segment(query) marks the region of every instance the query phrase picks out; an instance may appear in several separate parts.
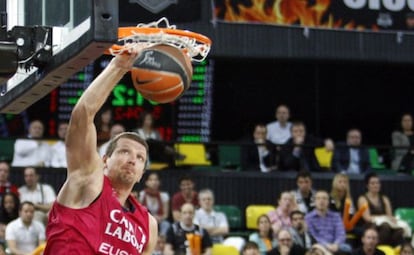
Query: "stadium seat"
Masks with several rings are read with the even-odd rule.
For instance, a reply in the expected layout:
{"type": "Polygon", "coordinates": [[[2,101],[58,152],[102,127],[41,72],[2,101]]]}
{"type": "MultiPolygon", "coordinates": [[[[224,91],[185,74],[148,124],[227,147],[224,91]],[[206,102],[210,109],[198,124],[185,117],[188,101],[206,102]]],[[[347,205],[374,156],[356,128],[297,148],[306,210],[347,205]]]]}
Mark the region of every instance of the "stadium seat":
{"type": "Polygon", "coordinates": [[[408,223],[412,230],[414,230],[414,208],[396,208],[394,214],[397,219],[400,219],[408,223]]]}
{"type": "Polygon", "coordinates": [[[204,144],[198,143],[178,143],[174,145],[176,151],[181,154],[186,156],[183,160],[176,160],[175,164],[178,166],[188,165],[193,166],[210,166],[211,162],[207,159],[206,154],[207,156],[206,150],[204,146],[204,144]]]}
{"type": "Polygon", "coordinates": [[[0,139],[0,160],[9,161],[10,163],[13,159],[14,151],[14,147],[15,139],[11,139],[4,138],[0,139]]]}
{"type": "Polygon", "coordinates": [[[315,148],[314,152],[319,165],[322,169],[330,170],[331,168],[331,163],[333,155],[333,151],[329,151],[324,147],[319,147],[315,148]]]}
{"type": "Polygon", "coordinates": [[[238,250],[233,246],[220,244],[214,244],[212,248],[212,255],[238,255],[240,254],[238,250]]]}
{"type": "Polygon", "coordinates": [[[385,253],[385,255],[396,255],[400,253],[397,253],[396,248],[395,250],[392,246],[386,245],[378,245],[377,248],[385,253]]]}
{"type": "Polygon", "coordinates": [[[218,158],[220,167],[227,169],[236,170],[240,170],[241,166],[241,151],[240,146],[236,145],[219,145],[218,148],[218,158]]]}
{"type": "Polygon", "coordinates": [[[368,151],[369,151],[370,165],[372,169],[379,169],[377,170],[385,169],[385,165],[381,163],[381,161],[378,152],[376,148],[369,148],[368,151]]]}
{"type": "Polygon", "coordinates": [[[246,216],[246,225],[247,229],[257,229],[257,220],[261,215],[266,214],[270,211],[274,210],[277,208],[275,206],[271,205],[261,205],[255,204],[257,205],[250,205],[246,207],[246,212],[245,210],[246,216]]]}
{"type": "Polygon", "coordinates": [[[231,230],[238,230],[242,228],[242,215],[241,211],[238,206],[232,205],[215,205],[213,210],[224,213],[226,216],[231,230]]]}

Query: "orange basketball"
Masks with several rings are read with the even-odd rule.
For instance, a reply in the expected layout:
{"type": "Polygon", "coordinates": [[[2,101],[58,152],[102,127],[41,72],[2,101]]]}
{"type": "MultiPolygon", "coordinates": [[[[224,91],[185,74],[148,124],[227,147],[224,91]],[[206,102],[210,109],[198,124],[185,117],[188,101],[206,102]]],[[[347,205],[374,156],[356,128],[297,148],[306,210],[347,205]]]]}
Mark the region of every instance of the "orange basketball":
{"type": "Polygon", "coordinates": [[[142,50],[131,71],[131,76],[134,86],[142,95],[146,99],[160,103],[168,103],[173,101],[180,97],[190,86],[193,71],[190,58],[178,48],[167,45],[158,45],[142,50]]]}

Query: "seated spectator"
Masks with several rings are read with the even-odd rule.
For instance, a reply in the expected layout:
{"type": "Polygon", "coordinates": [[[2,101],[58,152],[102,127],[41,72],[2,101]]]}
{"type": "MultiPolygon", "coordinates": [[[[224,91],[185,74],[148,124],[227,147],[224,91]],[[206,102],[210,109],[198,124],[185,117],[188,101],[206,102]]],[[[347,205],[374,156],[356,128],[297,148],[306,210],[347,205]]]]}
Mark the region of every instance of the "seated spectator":
{"type": "Polygon", "coordinates": [[[392,146],[395,147],[392,154],[393,156],[391,166],[393,170],[400,170],[401,163],[403,158],[408,152],[410,147],[414,145],[414,138],[413,119],[412,115],[408,113],[402,115],[401,120],[396,130],[392,132],[392,146]]]}
{"type": "Polygon", "coordinates": [[[66,148],[65,144],[66,134],[68,126],[68,122],[62,122],[58,124],[58,128],[57,132],[58,136],[58,141],[54,144],[51,147],[51,155],[49,161],[48,166],[55,168],[67,168],[66,152],[66,148]]]}
{"type": "Polygon", "coordinates": [[[19,196],[18,187],[14,184],[13,184],[9,181],[10,167],[9,163],[5,161],[0,161],[0,201],[1,201],[4,194],[10,192],[15,194],[18,196],[19,196]]]}
{"type": "Polygon", "coordinates": [[[280,170],[292,170],[297,171],[301,170],[312,171],[321,171],[320,167],[315,155],[314,151],[315,147],[319,147],[324,146],[328,150],[333,150],[334,146],[332,140],[328,139],[324,141],[320,139],[307,135],[305,125],[303,122],[292,122],[291,132],[292,136],[285,144],[281,146],[280,157],[280,170]]]}
{"type": "Polygon", "coordinates": [[[294,195],[290,192],[285,191],[281,193],[278,200],[278,204],[276,209],[268,213],[268,216],[270,220],[274,236],[276,239],[278,232],[282,229],[286,229],[290,227],[291,227],[290,214],[292,211],[297,209],[296,203],[295,202],[294,195]]]}
{"type": "MultiPolygon", "coordinates": [[[[113,124],[110,129],[110,139],[114,138],[117,135],[123,132],[125,132],[125,127],[121,124],[113,124]]],[[[102,144],[99,148],[99,153],[102,158],[105,154],[108,146],[110,142],[110,140],[108,140],[108,141],[102,144]]]]}
{"type": "Polygon", "coordinates": [[[339,173],[335,175],[333,179],[332,184],[330,195],[330,204],[329,209],[336,212],[340,213],[342,217],[343,216],[345,207],[345,203],[347,199],[351,204],[351,205],[348,212],[350,216],[351,215],[355,213],[355,208],[353,203],[350,189],[349,178],[346,174],[342,173],[339,173]]]}
{"type": "Polygon", "coordinates": [[[286,143],[291,137],[291,127],[292,123],[290,121],[289,123],[290,112],[288,106],[282,104],[276,107],[275,115],[276,121],[267,124],[266,129],[267,127],[267,132],[266,139],[276,145],[281,145],[286,143]]]}
{"type": "Polygon", "coordinates": [[[346,243],[346,235],[343,223],[339,213],[330,211],[329,208],[329,196],[327,192],[322,190],[316,192],[315,197],[315,209],[308,213],[305,217],[306,222],[309,229],[309,232],[316,241],[319,244],[325,247],[329,251],[333,253],[343,252],[347,253],[351,252],[351,246],[346,243]]]}
{"type": "Polygon", "coordinates": [[[145,181],[146,188],[140,192],[139,191],[138,199],[142,205],[146,207],[153,216],[154,216],[158,223],[159,230],[159,234],[165,236],[170,224],[167,219],[169,215],[169,204],[170,200],[168,192],[160,191],[160,182],[159,175],[154,172],[149,173],[145,181]]]}
{"type": "Polygon", "coordinates": [[[18,196],[14,193],[10,192],[9,193],[5,193],[1,202],[0,213],[0,224],[2,224],[6,225],[19,217],[19,212],[20,200],[18,196]]]}
{"type": "Polygon", "coordinates": [[[266,138],[266,132],[267,134],[266,126],[262,124],[257,124],[254,128],[253,135],[253,139],[248,141],[250,145],[244,145],[242,148],[242,168],[248,170],[258,170],[266,173],[276,169],[276,165],[275,146],[269,142],[266,138]]]}
{"type": "Polygon", "coordinates": [[[179,220],[180,214],[180,210],[181,206],[185,203],[189,203],[193,204],[195,208],[199,207],[198,199],[198,195],[196,191],[194,189],[194,183],[191,177],[186,175],[180,178],[179,185],[180,191],[177,192],[173,195],[172,200],[172,214],[174,222],[178,222],[179,220]]]}
{"type": "Polygon", "coordinates": [[[400,251],[400,255],[412,255],[414,254],[414,250],[411,244],[411,242],[407,241],[405,242],[401,245],[400,251]]]}
{"type": "Polygon", "coordinates": [[[208,233],[205,229],[201,228],[193,223],[195,213],[195,209],[193,204],[189,203],[182,204],[180,214],[181,212],[180,221],[172,224],[167,233],[166,243],[164,251],[165,255],[197,254],[210,255],[211,253],[212,243],[210,237],[208,233]],[[191,252],[191,250],[196,250],[201,253],[191,252]],[[197,241],[190,240],[196,237],[197,241]],[[195,244],[191,248],[190,244],[195,244]]]}
{"type": "Polygon", "coordinates": [[[277,237],[278,246],[267,253],[269,255],[302,255],[307,251],[300,246],[293,243],[292,237],[289,231],[285,229],[281,229],[278,234],[277,237]]]}
{"type": "Polygon", "coordinates": [[[297,189],[292,191],[293,195],[294,195],[296,204],[299,210],[306,214],[314,208],[314,196],[316,191],[312,188],[313,184],[311,173],[308,171],[304,171],[302,170],[297,173],[296,177],[296,181],[297,189]]]}
{"type": "Polygon", "coordinates": [[[257,245],[261,255],[266,255],[268,251],[269,251],[277,246],[277,240],[273,235],[273,230],[272,230],[270,221],[269,217],[265,214],[262,215],[257,218],[257,225],[258,229],[255,233],[250,234],[248,240],[251,242],[255,242],[257,245]]]}
{"type": "Polygon", "coordinates": [[[362,246],[358,248],[354,251],[353,250],[352,255],[385,255],[385,253],[377,248],[378,242],[378,233],[376,229],[374,228],[366,228],[363,233],[361,240],[362,246]]]}
{"type": "Polygon", "coordinates": [[[19,210],[19,218],[9,223],[6,228],[6,240],[8,249],[11,254],[31,254],[36,248],[36,247],[45,242],[45,229],[42,223],[41,223],[33,219],[35,208],[33,203],[26,201],[21,203],[19,210]]]}
{"type": "Polygon", "coordinates": [[[19,188],[20,198],[22,202],[26,201],[30,201],[34,205],[35,209],[34,219],[46,225],[47,223],[47,217],[48,213],[51,208],[53,203],[56,199],[56,194],[54,190],[51,185],[39,182],[40,177],[35,168],[31,167],[24,168],[24,176],[25,184],[19,188]]]}
{"type": "Polygon", "coordinates": [[[397,226],[397,221],[393,214],[392,206],[389,198],[381,193],[381,183],[379,177],[374,173],[370,173],[366,175],[364,180],[367,188],[367,192],[358,198],[358,209],[367,204],[369,208],[364,213],[362,217],[366,225],[375,225],[379,234],[379,244],[385,244],[395,246],[401,244],[404,240],[403,236],[404,232],[402,228],[397,226]]]}
{"type": "Polygon", "coordinates": [[[307,229],[308,229],[305,222],[305,214],[299,210],[295,210],[290,213],[291,227],[288,229],[291,234],[293,241],[295,244],[300,246],[304,249],[306,250],[310,250],[315,242],[315,241],[310,234],[307,229]]]}
{"type": "Polygon", "coordinates": [[[242,250],[241,255],[260,255],[259,249],[258,245],[254,242],[249,241],[243,246],[242,250]]]}
{"type": "Polygon", "coordinates": [[[94,122],[96,127],[97,135],[97,143],[98,147],[102,145],[104,143],[110,140],[110,129],[113,123],[113,113],[111,108],[107,106],[103,106],[100,110],[98,114],[96,116],[94,122]]]}
{"type": "Polygon", "coordinates": [[[166,240],[166,236],[160,235],[159,234],[156,245],[151,255],[163,255],[164,253],[165,246],[166,240]]]}
{"type": "Polygon", "coordinates": [[[50,147],[47,142],[40,140],[43,138],[44,130],[44,126],[42,122],[38,120],[35,120],[29,123],[29,130],[27,138],[23,138],[15,140],[14,149],[14,154],[12,164],[12,166],[16,167],[37,166],[47,166],[49,161],[50,151],[50,147]]]}
{"type": "Polygon", "coordinates": [[[362,135],[360,130],[356,129],[350,129],[347,134],[347,138],[346,143],[339,144],[336,146],[332,160],[332,167],[333,171],[340,172],[345,172],[351,174],[358,174],[367,172],[371,170],[370,163],[369,153],[367,148],[361,147],[362,135]]]}
{"type": "Polygon", "coordinates": [[[214,205],[214,195],[211,189],[203,189],[198,193],[199,201],[200,208],[196,210],[194,219],[194,223],[208,232],[211,239],[212,243],[222,243],[224,240],[224,236],[229,233],[229,226],[226,215],[224,213],[215,211],[213,207],[214,205]]]}
{"type": "Polygon", "coordinates": [[[151,149],[149,152],[149,158],[151,162],[162,162],[167,163],[171,166],[175,166],[175,159],[182,159],[186,156],[180,154],[176,152],[174,148],[166,144],[163,140],[159,132],[154,125],[154,118],[152,114],[148,112],[145,112],[141,114],[139,123],[138,124],[139,128],[132,131],[136,132],[147,141],[148,144],[151,149]]]}

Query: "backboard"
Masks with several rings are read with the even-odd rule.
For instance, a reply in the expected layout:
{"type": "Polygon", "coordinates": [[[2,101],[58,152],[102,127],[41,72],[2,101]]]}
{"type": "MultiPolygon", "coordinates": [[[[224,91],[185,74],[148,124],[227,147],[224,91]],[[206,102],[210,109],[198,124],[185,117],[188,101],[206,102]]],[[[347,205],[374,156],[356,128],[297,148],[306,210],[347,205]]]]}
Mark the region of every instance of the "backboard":
{"type": "MultiPolygon", "coordinates": [[[[64,82],[71,76],[102,55],[103,51],[117,41],[118,21],[118,0],[113,0],[0,0],[0,13],[3,25],[7,25],[7,33],[11,36],[10,40],[14,42],[19,46],[31,44],[34,48],[28,58],[34,58],[40,55],[40,48],[46,56],[46,60],[39,65],[35,65],[30,68],[24,68],[21,61],[15,74],[0,85],[1,90],[0,103],[0,112],[16,114],[21,112],[64,82]],[[36,27],[37,29],[28,34],[25,30],[21,31],[20,27],[36,27]]],[[[22,52],[18,50],[19,55],[22,52]]]]}

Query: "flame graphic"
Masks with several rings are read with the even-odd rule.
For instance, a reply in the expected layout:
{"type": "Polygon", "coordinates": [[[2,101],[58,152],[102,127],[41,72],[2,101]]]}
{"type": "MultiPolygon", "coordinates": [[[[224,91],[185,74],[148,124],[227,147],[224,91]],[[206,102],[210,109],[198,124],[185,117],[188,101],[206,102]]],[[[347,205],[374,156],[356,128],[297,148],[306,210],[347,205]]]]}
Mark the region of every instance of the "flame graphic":
{"type": "MultiPolygon", "coordinates": [[[[313,0],[315,1],[303,0],[251,0],[249,5],[245,5],[240,3],[236,4],[236,6],[232,5],[230,0],[225,0],[225,4],[220,7],[215,8],[216,17],[221,13],[224,20],[234,22],[249,22],[266,23],[280,25],[296,25],[308,27],[335,28],[340,28],[358,30],[367,29],[363,26],[357,25],[352,20],[345,23],[340,19],[335,20],[333,14],[328,12],[332,0],[313,0]]],[[[377,30],[377,28],[373,26],[372,30],[377,30]]]]}

